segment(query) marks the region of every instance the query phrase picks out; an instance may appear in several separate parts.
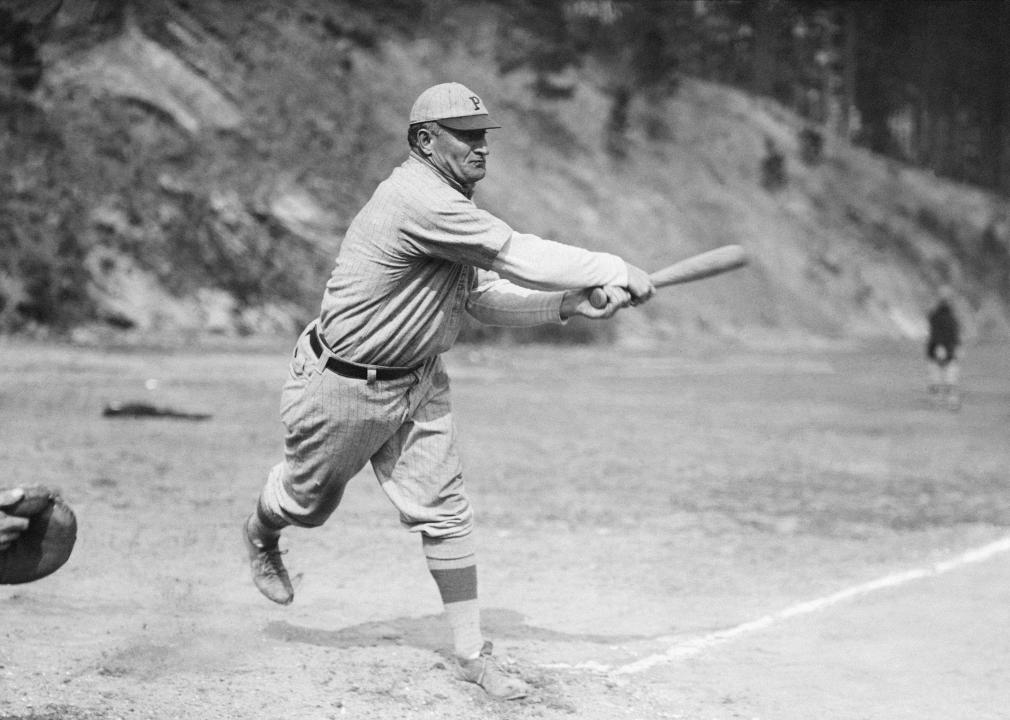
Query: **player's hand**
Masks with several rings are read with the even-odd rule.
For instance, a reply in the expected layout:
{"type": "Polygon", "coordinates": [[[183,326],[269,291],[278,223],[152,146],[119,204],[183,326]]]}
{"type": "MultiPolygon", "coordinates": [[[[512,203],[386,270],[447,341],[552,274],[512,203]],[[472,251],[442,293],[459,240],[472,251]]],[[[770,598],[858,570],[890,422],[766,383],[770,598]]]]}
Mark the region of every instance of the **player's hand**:
{"type": "Polygon", "coordinates": [[[647,301],[655,293],[655,288],[647,273],[636,266],[626,263],[627,268],[628,280],[627,289],[631,296],[631,305],[638,305],[647,301]]]}
{"type": "Polygon", "coordinates": [[[567,291],[563,298],[561,306],[561,319],[567,319],[575,315],[579,315],[593,319],[604,319],[612,317],[618,310],[631,304],[632,299],[631,295],[625,288],[618,286],[605,286],[601,288],[590,288],[567,291]],[[602,290],[606,298],[606,304],[597,308],[589,299],[595,290],[602,290]]]}
{"type": "Polygon", "coordinates": [[[19,537],[22,532],[28,528],[29,519],[10,515],[3,512],[3,508],[17,503],[23,496],[23,490],[16,488],[14,489],[0,492],[0,552],[4,551],[19,537]]]}

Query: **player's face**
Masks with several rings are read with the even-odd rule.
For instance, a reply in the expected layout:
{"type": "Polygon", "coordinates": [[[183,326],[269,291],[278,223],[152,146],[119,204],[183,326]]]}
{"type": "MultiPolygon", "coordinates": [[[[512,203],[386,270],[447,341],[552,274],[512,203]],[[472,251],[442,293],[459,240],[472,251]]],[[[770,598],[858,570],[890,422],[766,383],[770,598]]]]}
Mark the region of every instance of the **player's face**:
{"type": "Polygon", "coordinates": [[[431,160],[440,169],[463,185],[472,186],[486,175],[486,159],[489,153],[485,130],[454,130],[441,126],[439,134],[432,139],[431,148],[431,160]]]}

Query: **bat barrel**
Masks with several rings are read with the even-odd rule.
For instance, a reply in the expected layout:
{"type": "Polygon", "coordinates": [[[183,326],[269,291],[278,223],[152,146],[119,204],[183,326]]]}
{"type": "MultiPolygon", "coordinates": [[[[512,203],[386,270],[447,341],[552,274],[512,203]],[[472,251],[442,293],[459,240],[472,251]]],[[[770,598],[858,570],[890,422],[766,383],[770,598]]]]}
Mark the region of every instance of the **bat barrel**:
{"type": "Polygon", "coordinates": [[[670,285],[694,281],[720,274],[745,266],[748,261],[746,252],[742,246],[735,244],[724,246],[695,255],[675,263],[651,274],[650,279],[657,288],[670,285]]]}

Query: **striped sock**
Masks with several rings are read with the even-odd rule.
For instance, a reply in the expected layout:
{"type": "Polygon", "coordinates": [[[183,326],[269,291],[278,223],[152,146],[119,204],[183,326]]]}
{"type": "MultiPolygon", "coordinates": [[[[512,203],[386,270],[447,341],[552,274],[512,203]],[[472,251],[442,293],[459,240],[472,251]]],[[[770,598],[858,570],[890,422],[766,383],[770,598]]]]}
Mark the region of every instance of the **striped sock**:
{"type": "Polygon", "coordinates": [[[474,658],[479,655],[483,642],[480,626],[480,611],[477,596],[477,572],[473,536],[468,535],[461,538],[450,538],[438,539],[421,536],[428,568],[438,587],[452,632],[455,654],[461,658],[474,658]]]}

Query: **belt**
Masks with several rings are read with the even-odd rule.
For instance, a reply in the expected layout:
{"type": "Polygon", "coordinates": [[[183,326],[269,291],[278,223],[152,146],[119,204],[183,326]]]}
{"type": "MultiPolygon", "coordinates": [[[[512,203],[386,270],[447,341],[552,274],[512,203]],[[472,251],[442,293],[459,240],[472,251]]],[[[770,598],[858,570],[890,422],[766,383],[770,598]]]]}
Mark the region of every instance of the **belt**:
{"type": "MultiPolygon", "coordinates": [[[[382,367],[363,365],[347,362],[329,354],[325,364],[326,369],[336,374],[346,377],[367,380],[371,382],[375,380],[391,380],[401,378],[418,370],[422,366],[408,367],[382,367]]],[[[318,358],[324,354],[324,346],[317,332],[317,328],[313,326],[309,332],[309,340],[311,348],[318,358]]]]}

